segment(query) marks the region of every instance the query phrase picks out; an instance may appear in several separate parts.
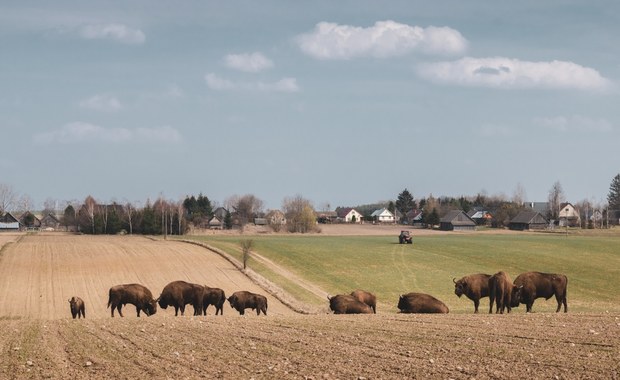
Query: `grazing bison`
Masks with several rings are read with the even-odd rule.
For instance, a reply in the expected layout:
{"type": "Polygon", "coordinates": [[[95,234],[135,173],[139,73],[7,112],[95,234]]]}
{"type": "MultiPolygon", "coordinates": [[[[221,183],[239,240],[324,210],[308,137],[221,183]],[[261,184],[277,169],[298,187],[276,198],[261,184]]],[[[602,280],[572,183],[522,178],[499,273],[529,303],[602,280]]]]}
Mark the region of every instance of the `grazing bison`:
{"type": "Polygon", "coordinates": [[[337,295],[332,297],[328,296],[328,298],[330,305],[330,309],[336,314],[369,314],[373,313],[372,308],[367,304],[359,300],[355,297],[351,295],[337,295]]]}
{"type": "Polygon", "coordinates": [[[401,313],[448,313],[449,311],[448,307],[442,302],[431,295],[420,293],[416,293],[412,292],[399,297],[398,308],[401,313]]]}
{"type": "Polygon", "coordinates": [[[373,294],[369,292],[362,290],[357,290],[353,291],[350,295],[369,306],[374,311],[372,312],[376,314],[376,296],[373,294]]]}
{"type": "Polygon", "coordinates": [[[506,309],[508,314],[511,312],[511,308],[518,306],[518,301],[521,289],[513,284],[508,274],[502,271],[500,271],[489,278],[489,292],[490,302],[489,313],[492,313],[494,300],[496,304],[496,313],[503,314],[506,309]]]}
{"type": "Polygon", "coordinates": [[[175,316],[178,316],[179,308],[181,311],[181,315],[184,316],[185,306],[190,303],[194,309],[194,315],[201,315],[203,311],[203,299],[205,288],[201,285],[190,283],[183,281],[173,281],[166,285],[157,301],[159,305],[162,309],[167,309],[168,305],[175,308],[175,316]]]}
{"type": "Polygon", "coordinates": [[[262,310],[264,315],[267,315],[267,308],[268,306],[266,297],[262,295],[252,293],[248,291],[237,291],[231,295],[228,299],[230,306],[238,311],[240,315],[244,315],[245,309],[250,308],[253,310],[256,310],[258,316],[262,310]]]}
{"type": "Polygon", "coordinates": [[[203,307],[202,312],[206,317],[207,313],[206,312],[209,305],[214,305],[216,309],[215,315],[223,315],[223,307],[226,300],[225,294],[223,290],[218,288],[212,288],[205,286],[205,290],[203,294],[203,307]]]}
{"type": "Polygon", "coordinates": [[[555,295],[557,306],[556,312],[560,311],[562,304],[564,305],[564,312],[567,313],[567,284],[568,280],[566,275],[560,274],[556,274],[536,272],[528,272],[520,274],[513,283],[518,287],[522,287],[518,301],[526,305],[526,312],[531,312],[533,304],[535,299],[543,297],[547,300],[555,295]]]}
{"type": "Polygon", "coordinates": [[[153,298],[150,290],[142,285],[138,284],[115,285],[109,289],[109,296],[108,307],[111,307],[111,316],[114,317],[114,309],[118,309],[118,314],[123,317],[121,310],[122,306],[129,304],[136,305],[137,315],[139,318],[141,310],[148,316],[155,314],[157,310],[157,303],[153,298]]]}
{"type": "Polygon", "coordinates": [[[85,306],[84,301],[79,297],[75,297],[75,296],[68,300],[68,301],[70,305],[70,309],[72,316],[73,319],[80,318],[82,317],[85,318],[85,306]]]}
{"type": "Polygon", "coordinates": [[[480,299],[489,296],[489,287],[488,285],[491,275],[479,273],[465,276],[457,281],[454,277],[453,280],[455,287],[455,294],[460,298],[463,294],[474,302],[475,313],[478,313],[479,303],[480,305],[480,299]]]}

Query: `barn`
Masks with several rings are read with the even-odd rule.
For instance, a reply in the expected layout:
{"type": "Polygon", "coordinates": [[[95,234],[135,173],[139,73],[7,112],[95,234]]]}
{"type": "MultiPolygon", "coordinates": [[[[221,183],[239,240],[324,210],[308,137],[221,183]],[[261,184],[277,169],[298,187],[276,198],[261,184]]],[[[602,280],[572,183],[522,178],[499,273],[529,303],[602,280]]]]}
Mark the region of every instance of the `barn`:
{"type": "Polygon", "coordinates": [[[543,215],[538,212],[534,211],[521,211],[517,216],[510,221],[508,226],[510,230],[517,230],[521,231],[528,230],[539,230],[547,228],[548,224],[547,219],[543,215]]]}
{"type": "Polygon", "coordinates": [[[464,211],[460,210],[453,210],[448,212],[445,216],[440,219],[440,230],[449,231],[459,231],[468,230],[472,231],[476,229],[476,224],[464,211]]]}

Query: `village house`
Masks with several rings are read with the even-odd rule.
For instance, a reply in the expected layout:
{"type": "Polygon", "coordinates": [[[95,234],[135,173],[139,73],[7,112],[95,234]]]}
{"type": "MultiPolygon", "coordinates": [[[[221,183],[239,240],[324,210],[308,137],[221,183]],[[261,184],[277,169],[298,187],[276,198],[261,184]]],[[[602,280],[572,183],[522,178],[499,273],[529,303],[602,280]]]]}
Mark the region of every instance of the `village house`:
{"type": "Polygon", "coordinates": [[[363,215],[354,209],[349,207],[350,208],[341,208],[337,209],[337,219],[339,222],[350,223],[361,223],[362,221],[363,215]]]}
{"type": "Polygon", "coordinates": [[[559,218],[559,226],[577,227],[581,227],[581,219],[578,210],[570,203],[563,203],[560,205],[559,218]]]}
{"type": "Polygon", "coordinates": [[[391,212],[386,208],[382,208],[382,209],[375,210],[371,215],[371,216],[375,222],[384,223],[394,223],[395,221],[395,217],[393,213],[391,212]]]}

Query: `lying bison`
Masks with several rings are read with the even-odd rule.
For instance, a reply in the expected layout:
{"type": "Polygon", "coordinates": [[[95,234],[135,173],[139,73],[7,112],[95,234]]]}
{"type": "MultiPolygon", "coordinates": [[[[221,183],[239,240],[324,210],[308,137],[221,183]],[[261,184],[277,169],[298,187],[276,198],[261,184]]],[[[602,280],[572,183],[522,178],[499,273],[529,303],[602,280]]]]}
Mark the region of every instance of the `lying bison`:
{"type": "Polygon", "coordinates": [[[376,315],[376,296],[373,294],[369,292],[362,290],[357,290],[353,291],[350,295],[357,299],[359,301],[369,306],[376,315]]]}
{"type": "Polygon", "coordinates": [[[474,302],[475,313],[478,313],[479,303],[480,305],[480,299],[489,296],[489,289],[488,285],[491,275],[479,273],[465,276],[457,281],[454,277],[453,281],[455,285],[455,294],[460,298],[463,294],[474,302]]]}
{"type": "Polygon", "coordinates": [[[351,295],[337,295],[332,297],[328,296],[328,298],[330,305],[330,309],[336,314],[370,314],[374,312],[371,307],[365,303],[360,301],[355,297],[351,295]]]}
{"type": "Polygon", "coordinates": [[[175,311],[175,316],[178,316],[179,308],[183,317],[184,314],[186,304],[191,304],[194,309],[194,315],[201,315],[203,311],[203,299],[205,288],[201,285],[190,283],[183,281],[173,281],[166,285],[157,301],[159,305],[162,309],[167,309],[168,305],[174,307],[175,311]]]}
{"type": "Polygon", "coordinates": [[[492,313],[494,300],[496,304],[496,313],[503,314],[506,309],[508,314],[511,312],[511,308],[518,306],[521,288],[513,284],[508,274],[502,271],[500,271],[489,278],[489,292],[490,302],[489,313],[492,313]]]}
{"type": "Polygon", "coordinates": [[[68,301],[70,305],[70,309],[73,320],[74,319],[78,318],[78,319],[82,317],[85,318],[85,306],[84,301],[79,297],[75,297],[75,296],[68,300],[68,301]]]}
{"type": "Polygon", "coordinates": [[[401,313],[448,313],[449,309],[444,303],[432,296],[427,294],[413,292],[399,296],[398,308],[401,313]]]}
{"type": "Polygon", "coordinates": [[[109,289],[109,296],[108,307],[111,307],[111,316],[114,317],[114,310],[117,309],[120,316],[123,317],[121,310],[122,306],[128,304],[133,304],[136,308],[138,317],[140,317],[140,312],[143,311],[148,316],[155,314],[157,310],[157,303],[153,298],[150,290],[142,285],[138,284],[115,285],[109,289]]]}
{"type": "Polygon", "coordinates": [[[205,290],[203,294],[203,307],[202,312],[206,317],[207,313],[206,312],[209,305],[214,305],[216,309],[215,315],[223,315],[223,307],[225,303],[226,299],[225,293],[222,289],[216,288],[212,288],[205,286],[204,288],[205,290]]]}
{"type": "Polygon", "coordinates": [[[519,302],[526,305],[526,312],[531,312],[533,304],[535,299],[543,297],[547,300],[553,296],[555,296],[557,303],[556,313],[560,311],[562,304],[564,305],[564,312],[567,313],[567,285],[568,281],[567,276],[560,274],[556,274],[536,272],[527,272],[521,274],[515,279],[514,284],[519,287],[522,287],[520,294],[519,302]]]}
{"type": "Polygon", "coordinates": [[[240,315],[244,315],[245,309],[250,308],[253,310],[256,310],[258,316],[262,310],[264,315],[267,315],[267,308],[268,306],[266,297],[262,295],[252,293],[248,291],[237,291],[231,295],[228,299],[230,306],[238,311],[240,315]]]}

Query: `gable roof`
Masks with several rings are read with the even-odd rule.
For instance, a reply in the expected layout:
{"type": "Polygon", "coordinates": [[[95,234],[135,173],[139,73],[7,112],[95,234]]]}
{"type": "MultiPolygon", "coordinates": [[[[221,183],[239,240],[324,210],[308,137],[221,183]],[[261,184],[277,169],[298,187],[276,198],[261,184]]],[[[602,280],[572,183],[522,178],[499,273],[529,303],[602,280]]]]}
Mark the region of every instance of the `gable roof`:
{"type": "Polygon", "coordinates": [[[455,226],[475,226],[476,224],[464,211],[460,210],[451,210],[442,218],[440,219],[440,223],[450,223],[455,226]]]}
{"type": "Polygon", "coordinates": [[[545,224],[549,222],[543,217],[541,213],[534,211],[522,211],[510,221],[510,223],[531,224],[545,224]]]}

